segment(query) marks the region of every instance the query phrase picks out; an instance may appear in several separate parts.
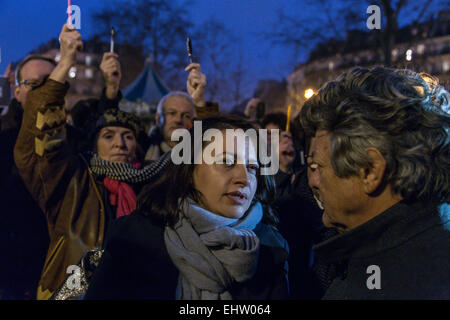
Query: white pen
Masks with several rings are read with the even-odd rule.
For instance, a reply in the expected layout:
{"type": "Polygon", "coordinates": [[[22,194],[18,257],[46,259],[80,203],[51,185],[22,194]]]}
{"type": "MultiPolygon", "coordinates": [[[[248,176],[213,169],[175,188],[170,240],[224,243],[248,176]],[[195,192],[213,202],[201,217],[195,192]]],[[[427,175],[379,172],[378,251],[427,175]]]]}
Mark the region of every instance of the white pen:
{"type": "Polygon", "coordinates": [[[112,26],[111,31],[110,47],[110,52],[114,52],[114,36],[115,34],[114,29],[112,26]]]}

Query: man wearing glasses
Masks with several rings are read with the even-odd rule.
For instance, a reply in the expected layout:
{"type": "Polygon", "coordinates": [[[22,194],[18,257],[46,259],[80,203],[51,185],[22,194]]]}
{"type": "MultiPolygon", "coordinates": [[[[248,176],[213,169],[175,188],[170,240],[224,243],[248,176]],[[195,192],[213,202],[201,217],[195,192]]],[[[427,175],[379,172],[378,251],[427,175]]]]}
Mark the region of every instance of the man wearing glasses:
{"type": "Polygon", "coordinates": [[[54,60],[50,58],[43,56],[34,55],[28,57],[19,64],[16,70],[15,77],[16,82],[16,86],[14,90],[15,96],[18,102],[23,106],[25,105],[27,93],[33,88],[38,87],[53,70],[55,68],[56,64],[54,60]]]}
{"type": "Polygon", "coordinates": [[[0,267],[0,299],[34,299],[38,281],[48,246],[49,239],[45,219],[43,214],[26,189],[14,165],[13,152],[14,147],[22,121],[23,110],[28,92],[41,84],[46,77],[52,72],[56,64],[51,58],[36,55],[28,57],[17,66],[15,74],[15,86],[14,90],[15,98],[10,103],[6,114],[0,118],[0,143],[2,150],[0,157],[0,174],[2,178],[0,182],[0,205],[2,209],[0,213],[0,250],[4,259],[0,267]]]}
{"type": "MultiPolygon", "coordinates": [[[[9,104],[7,113],[0,117],[0,145],[2,149],[0,156],[0,222],[0,250],[3,262],[0,266],[0,299],[35,299],[37,286],[49,243],[47,227],[44,215],[27,190],[14,164],[13,155],[14,146],[20,129],[28,92],[44,83],[55,67],[57,63],[49,57],[37,55],[32,55],[24,59],[17,67],[14,75],[16,85],[14,89],[15,98],[9,104]]],[[[117,55],[113,53],[105,53],[100,68],[103,74],[106,86],[100,99],[101,103],[111,108],[117,107],[121,97],[119,86],[121,74],[117,55]]],[[[81,145],[78,140],[79,135],[76,130],[71,128],[75,149],[81,145]]]]}

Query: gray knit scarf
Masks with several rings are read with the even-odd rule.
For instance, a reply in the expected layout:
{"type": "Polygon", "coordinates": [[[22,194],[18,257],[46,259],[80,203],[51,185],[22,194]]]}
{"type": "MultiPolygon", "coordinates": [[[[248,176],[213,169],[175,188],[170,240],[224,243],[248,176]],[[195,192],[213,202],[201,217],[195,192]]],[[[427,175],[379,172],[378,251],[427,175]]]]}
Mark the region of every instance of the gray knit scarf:
{"type": "Polygon", "coordinates": [[[129,163],[120,163],[103,160],[95,153],[89,153],[90,159],[89,166],[94,173],[98,175],[108,177],[112,179],[132,184],[145,183],[149,181],[160,173],[167,165],[171,159],[170,152],[166,152],[159,160],[152,162],[141,169],[138,169],[129,163]]]}
{"type": "Polygon", "coordinates": [[[180,272],[176,294],[176,299],[191,300],[229,300],[233,298],[228,290],[233,283],[240,283],[252,278],[255,272],[258,261],[260,244],[258,237],[252,231],[262,219],[263,211],[260,203],[254,204],[241,219],[232,219],[217,215],[200,207],[193,200],[189,199],[184,202],[180,215],[180,219],[174,227],[166,227],[164,235],[166,247],[172,260],[180,272]]]}

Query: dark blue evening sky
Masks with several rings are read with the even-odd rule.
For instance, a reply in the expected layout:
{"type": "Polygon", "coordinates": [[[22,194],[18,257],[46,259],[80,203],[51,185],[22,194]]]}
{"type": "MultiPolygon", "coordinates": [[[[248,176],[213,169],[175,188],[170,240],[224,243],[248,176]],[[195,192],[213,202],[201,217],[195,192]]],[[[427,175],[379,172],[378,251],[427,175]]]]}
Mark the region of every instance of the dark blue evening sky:
{"type": "MultiPolygon", "coordinates": [[[[249,91],[254,88],[258,79],[283,79],[291,72],[298,61],[288,60],[284,49],[271,47],[269,42],[260,36],[261,32],[270,32],[273,25],[277,20],[277,8],[284,7],[291,13],[305,14],[306,11],[315,14],[324,14],[315,8],[303,5],[303,1],[289,0],[195,0],[193,5],[189,9],[194,24],[199,24],[211,16],[222,22],[230,29],[241,36],[243,48],[245,52],[244,59],[252,80],[248,87],[249,91]]],[[[0,42],[1,54],[0,73],[4,72],[9,62],[20,60],[39,45],[58,35],[63,24],[67,17],[66,12],[67,0],[0,0],[0,42]]],[[[91,15],[95,11],[109,2],[105,0],[72,0],[72,4],[78,5],[81,9],[81,33],[85,39],[90,38],[96,31],[91,15]]],[[[361,12],[362,23],[367,16],[365,12],[361,12]]],[[[335,1],[339,5],[346,5],[347,1],[335,1]]],[[[301,55],[304,60],[307,56],[306,49],[301,55]]]]}
{"type": "MultiPolygon", "coordinates": [[[[276,10],[283,5],[290,5],[296,1],[256,0],[196,0],[190,10],[194,24],[200,23],[211,16],[222,22],[233,31],[241,36],[248,70],[254,80],[251,89],[258,79],[271,78],[282,79],[293,69],[293,65],[284,58],[283,49],[269,48],[269,43],[258,35],[262,31],[269,31],[273,23],[277,21],[276,10]]],[[[3,73],[10,61],[18,61],[39,45],[58,35],[62,25],[67,17],[66,13],[67,0],[0,0],[0,42],[1,54],[0,73],[3,73]]],[[[72,4],[78,5],[81,10],[81,34],[86,39],[95,33],[95,25],[92,20],[91,13],[109,3],[104,0],[72,0],[72,4]]]]}

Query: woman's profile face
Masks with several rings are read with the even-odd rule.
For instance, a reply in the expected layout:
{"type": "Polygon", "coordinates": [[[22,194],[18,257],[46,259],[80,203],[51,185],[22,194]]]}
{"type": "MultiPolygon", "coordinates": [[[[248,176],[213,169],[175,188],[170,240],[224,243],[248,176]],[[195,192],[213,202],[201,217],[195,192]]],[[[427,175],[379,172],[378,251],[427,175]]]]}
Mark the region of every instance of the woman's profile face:
{"type": "Polygon", "coordinates": [[[200,206],[207,210],[219,215],[230,218],[241,218],[249,207],[255,194],[257,187],[257,177],[258,171],[256,143],[250,139],[246,139],[245,144],[245,148],[238,148],[236,137],[230,138],[236,140],[233,147],[226,145],[226,138],[223,130],[223,147],[222,152],[217,154],[210,152],[215,161],[212,165],[204,163],[196,165],[193,174],[193,178],[194,188],[202,194],[200,206]],[[218,163],[221,159],[223,163],[218,163]]]}

